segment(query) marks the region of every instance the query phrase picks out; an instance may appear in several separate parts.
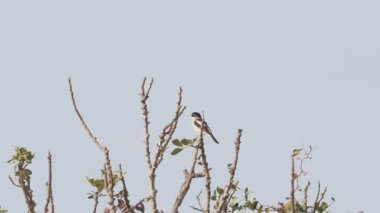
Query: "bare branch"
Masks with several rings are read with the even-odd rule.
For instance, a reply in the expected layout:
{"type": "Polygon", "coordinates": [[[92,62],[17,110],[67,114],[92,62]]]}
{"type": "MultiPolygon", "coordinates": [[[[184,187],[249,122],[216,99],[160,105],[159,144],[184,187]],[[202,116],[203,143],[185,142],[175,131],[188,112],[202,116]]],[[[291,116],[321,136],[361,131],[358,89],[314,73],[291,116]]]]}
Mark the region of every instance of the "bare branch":
{"type": "Polygon", "coordinates": [[[148,166],[150,170],[152,170],[152,166],[150,154],[150,145],[149,138],[150,140],[149,127],[149,123],[150,125],[149,118],[149,113],[147,103],[147,99],[148,101],[150,91],[153,83],[153,78],[151,79],[147,92],[145,92],[145,90],[146,76],[143,80],[141,87],[141,99],[143,115],[144,126],[145,134],[144,138],[145,150],[146,161],[148,166]]]}
{"type": "Polygon", "coordinates": [[[178,210],[182,203],[189,189],[193,178],[195,178],[195,168],[198,156],[198,148],[195,148],[192,161],[190,168],[190,170],[188,173],[185,169],[186,172],[184,172],[185,176],[185,179],[180,188],[179,194],[178,194],[174,203],[171,210],[171,213],[178,213],[178,210]]]}
{"type": "Polygon", "coordinates": [[[292,154],[291,161],[291,189],[290,196],[292,209],[292,213],[296,213],[295,204],[295,190],[296,192],[295,182],[297,178],[297,175],[295,171],[295,156],[296,155],[292,154]]]}
{"type": "Polygon", "coordinates": [[[125,205],[129,210],[130,206],[130,202],[128,198],[129,194],[127,189],[126,186],[125,180],[121,167],[121,165],[119,165],[119,169],[120,173],[119,172],[120,178],[120,180],[122,184],[123,188],[123,196],[125,204],[125,205]]]}
{"type": "MultiPolygon", "coordinates": [[[[209,172],[210,170],[208,165],[207,158],[205,151],[203,138],[204,122],[202,122],[200,135],[199,140],[199,148],[201,151],[202,167],[203,165],[205,176],[205,182],[206,200],[206,209],[204,209],[204,213],[210,213],[210,209],[211,191],[211,177],[209,172]]],[[[205,117],[203,111],[202,112],[202,116],[204,121],[205,121],[205,117]]]]}
{"type": "Polygon", "coordinates": [[[74,95],[73,88],[71,80],[71,78],[69,78],[68,83],[69,81],[70,92],[73,106],[75,111],[83,126],[86,131],[91,139],[98,147],[98,148],[104,152],[104,147],[98,142],[96,137],[93,134],[84,120],[82,116],[77,107],[76,102],[74,95]]]}
{"type": "Polygon", "coordinates": [[[228,198],[231,197],[231,191],[232,189],[234,193],[233,187],[234,185],[234,178],[237,167],[239,153],[241,141],[242,129],[238,129],[237,137],[235,143],[235,151],[234,160],[229,169],[229,173],[230,173],[229,177],[229,181],[225,188],[222,198],[222,199],[218,207],[217,212],[220,213],[223,211],[228,204],[228,198]]]}
{"type": "Polygon", "coordinates": [[[108,201],[108,211],[113,212],[117,211],[116,210],[116,205],[115,207],[114,202],[113,187],[114,187],[112,170],[111,161],[109,155],[109,151],[107,147],[101,145],[96,138],[89,128],[80,112],[77,107],[74,95],[72,83],[70,77],[68,81],[69,85],[72,103],[75,111],[82,124],[82,125],[88,134],[91,139],[103,153],[105,158],[105,180],[108,180],[104,183],[106,184],[106,189],[108,196],[109,200],[108,201]]]}
{"type": "Polygon", "coordinates": [[[49,205],[50,203],[51,211],[49,212],[54,213],[54,203],[52,187],[52,156],[50,152],[48,154],[48,181],[46,182],[47,190],[47,197],[45,206],[44,211],[44,213],[48,213],[49,211],[49,205]]]}
{"type": "Polygon", "coordinates": [[[149,121],[149,112],[147,102],[151,88],[153,83],[153,78],[150,83],[147,92],[145,89],[146,78],[144,78],[141,87],[141,99],[143,115],[145,134],[144,140],[146,161],[148,168],[149,187],[151,200],[151,208],[153,213],[158,212],[157,205],[157,191],[155,183],[156,175],[156,171],[158,167],[163,160],[164,154],[171,139],[176,129],[178,122],[179,118],[184,112],[185,108],[182,104],[182,89],[181,87],[178,96],[177,107],[176,112],[174,117],[163,129],[156,147],[154,159],[153,164],[152,162],[150,150],[150,146],[149,121]]]}
{"type": "Polygon", "coordinates": [[[308,190],[311,184],[309,180],[308,182],[304,189],[304,202],[305,210],[307,213],[308,205],[308,190]]]}
{"type": "Polygon", "coordinates": [[[160,135],[160,140],[158,144],[157,143],[155,159],[153,167],[153,169],[156,169],[162,161],[163,159],[164,153],[176,129],[178,122],[179,118],[183,113],[186,108],[185,106],[182,106],[182,88],[180,87],[179,89],[177,105],[175,115],[172,119],[163,129],[160,135]]]}

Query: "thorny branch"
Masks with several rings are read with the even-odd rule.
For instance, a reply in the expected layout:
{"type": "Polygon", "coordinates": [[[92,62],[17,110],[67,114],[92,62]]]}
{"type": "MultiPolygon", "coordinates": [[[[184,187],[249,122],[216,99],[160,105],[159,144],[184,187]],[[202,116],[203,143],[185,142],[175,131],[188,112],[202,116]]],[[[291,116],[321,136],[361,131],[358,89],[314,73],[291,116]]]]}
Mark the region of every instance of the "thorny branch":
{"type": "Polygon", "coordinates": [[[54,203],[52,187],[52,156],[50,152],[48,154],[48,181],[46,182],[47,190],[47,197],[45,206],[44,211],[44,213],[48,213],[49,211],[49,203],[50,205],[51,211],[49,212],[54,213],[54,203]]]}
{"type": "MultiPolygon", "coordinates": [[[[211,191],[211,181],[210,170],[208,165],[207,158],[205,151],[204,144],[203,136],[204,126],[204,122],[202,122],[200,134],[199,139],[199,145],[198,143],[199,148],[201,151],[201,155],[202,165],[204,169],[205,178],[205,182],[206,200],[206,206],[204,210],[204,213],[210,213],[210,209],[211,191]]],[[[205,121],[205,117],[203,112],[202,111],[202,116],[204,121],[205,121]]]]}
{"type": "Polygon", "coordinates": [[[152,170],[152,166],[150,154],[150,143],[149,138],[150,140],[149,127],[149,123],[150,125],[149,118],[149,113],[147,105],[147,99],[148,101],[150,91],[152,87],[153,82],[153,78],[151,79],[147,92],[145,92],[145,90],[146,76],[143,80],[141,87],[141,100],[143,113],[143,117],[145,134],[144,142],[145,146],[145,154],[147,163],[150,170],[152,170]]]}
{"type": "Polygon", "coordinates": [[[162,162],[164,154],[171,139],[176,129],[178,122],[179,118],[183,113],[186,107],[182,105],[182,88],[180,88],[178,96],[177,107],[175,115],[173,119],[163,128],[162,132],[159,137],[159,141],[156,146],[155,154],[153,163],[150,155],[150,142],[149,125],[149,121],[148,117],[149,113],[147,102],[151,88],[153,83],[153,79],[151,80],[147,90],[147,92],[145,88],[146,78],[144,78],[141,87],[141,94],[140,92],[142,107],[145,135],[144,139],[146,162],[148,167],[149,173],[148,177],[149,179],[149,185],[151,205],[151,209],[153,213],[158,212],[157,205],[157,191],[155,183],[156,171],[160,163],[162,162]]]}
{"type": "Polygon", "coordinates": [[[116,211],[116,207],[114,204],[114,198],[113,187],[114,187],[112,170],[111,161],[109,155],[109,151],[107,147],[101,145],[98,141],[96,136],[92,133],[80,112],[78,109],[75,99],[71,80],[69,77],[68,83],[69,81],[69,86],[72,103],[75,111],[84,128],[91,139],[103,153],[105,158],[105,186],[108,196],[108,206],[106,210],[109,212],[114,212],[116,211]]]}
{"type": "Polygon", "coordinates": [[[237,167],[239,153],[241,141],[242,129],[238,129],[238,132],[237,137],[235,143],[235,149],[234,160],[229,169],[229,173],[230,173],[229,177],[229,181],[225,188],[222,198],[221,202],[218,207],[217,212],[217,213],[221,213],[224,210],[228,203],[228,198],[230,198],[232,193],[231,194],[231,190],[233,190],[234,180],[234,178],[237,167]]]}

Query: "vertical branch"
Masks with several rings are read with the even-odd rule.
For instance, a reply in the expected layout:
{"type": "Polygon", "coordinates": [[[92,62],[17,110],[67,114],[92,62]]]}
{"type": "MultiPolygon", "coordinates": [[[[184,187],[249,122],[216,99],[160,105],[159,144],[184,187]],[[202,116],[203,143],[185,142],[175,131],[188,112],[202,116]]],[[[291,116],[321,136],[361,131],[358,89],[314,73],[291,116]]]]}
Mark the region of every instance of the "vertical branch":
{"type": "Polygon", "coordinates": [[[93,213],[96,213],[97,212],[97,208],[99,201],[100,193],[96,193],[94,199],[95,203],[94,201],[93,213]]]}
{"type": "Polygon", "coordinates": [[[295,206],[295,182],[297,178],[297,174],[295,172],[295,156],[296,155],[292,154],[291,161],[291,194],[290,192],[291,199],[292,213],[296,213],[295,206]]]}
{"type": "Polygon", "coordinates": [[[149,176],[149,186],[151,203],[152,213],[154,213],[158,212],[157,208],[157,204],[156,197],[157,192],[155,184],[155,174],[151,160],[150,153],[150,143],[149,138],[150,140],[149,127],[149,113],[147,103],[147,99],[148,101],[150,91],[153,83],[153,79],[151,79],[147,92],[145,90],[146,76],[143,80],[141,87],[141,99],[143,115],[145,133],[144,140],[145,149],[146,163],[148,167],[149,173],[148,178],[149,176]]]}
{"type": "Polygon", "coordinates": [[[304,202],[305,212],[307,212],[308,208],[308,190],[311,184],[309,181],[308,182],[304,189],[304,202]]]}
{"type": "Polygon", "coordinates": [[[108,196],[108,209],[112,212],[116,212],[116,207],[114,204],[114,190],[113,192],[114,184],[115,184],[114,181],[112,169],[111,162],[109,155],[109,151],[107,147],[104,147],[105,163],[105,184],[105,188],[107,192],[108,196]]]}
{"type": "MultiPolygon", "coordinates": [[[[229,203],[228,201],[229,199],[232,195],[231,191],[233,188],[234,182],[234,178],[237,167],[239,153],[241,141],[242,129],[238,129],[238,132],[237,137],[235,143],[235,151],[234,158],[233,162],[229,168],[229,173],[230,173],[229,177],[229,181],[225,188],[222,198],[221,202],[218,207],[217,212],[220,213],[223,211],[228,204],[229,203]]],[[[233,193],[235,191],[234,189],[233,193]]]]}
{"type": "Polygon", "coordinates": [[[150,145],[149,138],[150,140],[149,127],[149,123],[150,125],[149,118],[149,113],[147,105],[147,99],[148,101],[150,91],[152,87],[153,82],[153,78],[152,78],[148,87],[148,89],[146,92],[145,90],[146,76],[143,80],[141,87],[141,99],[143,115],[144,127],[145,132],[143,133],[145,134],[144,138],[145,150],[146,162],[150,170],[152,169],[152,165],[150,155],[150,145]]]}
{"type": "Polygon", "coordinates": [[[179,194],[178,194],[174,203],[171,210],[171,213],[178,213],[178,210],[182,203],[189,189],[192,182],[192,180],[195,176],[195,166],[197,161],[199,148],[195,148],[195,149],[191,165],[189,173],[187,170],[184,170],[185,179],[180,188],[179,194]]]}
{"type": "Polygon", "coordinates": [[[129,209],[130,209],[131,205],[130,207],[130,202],[128,198],[129,194],[127,189],[126,186],[125,180],[121,167],[121,165],[119,165],[119,169],[120,173],[119,174],[120,176],[120,180],[122,184],[123,188],[122,191],[123,189],[123,196],[126,208],[129,209]]]}
{"type": "Polygon", "coordinates": [[[108,206],[107,208],[110,213],[116,212],[116,207],[114,204],[114,200],[113,187],[114,187],[112,170],[111,161],[109,155],[109,151],[107,147],[101,145],[98,141],[96,136],[92,133],[80,112],[77,107],[74,95],[72,83],[70,78],[69,77],[68,84],[69,82],[69,87],[72,103],[75,111],[85,130],[95,145],[102,151],[105,158],[105,181],[105,186],[108,196],[108,206]]]}
{"type": "Polygon", "coordinates": [[[47,197],[45,206],[44,211],[44,213],[48,213],[49,209],[49,203],[51,208],[51,213],[54,213],[54,202],[52,188],[52,156],[50,152],[48,154],[48,181],[46,182],[47,190],[47,197]]]}
{"type": "MultiPolygon", "coordinates": [[[[207,158],[205,151],[204,144],[203,136],[204,126],[204,122],[202,122],[200,135],[199,139],[199,148],[201,151],[201,153],[202,165],[204,169],[205,178],[205,182],[206,200],[206,206],[204,212],[206,213],[210,213],[210,209],[211,191],[211,177],[209,171],[210,170],[208,165],[207,158]]],[[[205,121],[204,113],[202,112],[203,121],[205,121]]]]}
{"type": "MultiPolygon", "coordinates": [[[[21,178],[18,178],[19,184],[19,185],[22,189],[24,196],[28,209],[28,213],[35,213],[35,209],[36,203],[34,202],[32,192],[33,192],[30,187],[30,176],[27,176],[25,180],[21,178]]],[[[18,165],[19,169],[19,171],[22,171],[22,166],[18,165]]]]}

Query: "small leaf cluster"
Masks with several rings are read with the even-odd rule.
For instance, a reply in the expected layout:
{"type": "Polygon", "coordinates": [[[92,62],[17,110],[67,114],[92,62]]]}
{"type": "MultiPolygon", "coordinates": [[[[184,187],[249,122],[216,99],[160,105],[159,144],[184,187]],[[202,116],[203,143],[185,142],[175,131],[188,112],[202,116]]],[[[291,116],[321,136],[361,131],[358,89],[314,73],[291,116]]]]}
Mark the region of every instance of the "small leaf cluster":
{"type": "Polygon", "coordinates": [[[86,176],[87,181],[94,187],[96,188],[96,191],[92,191],[91,193],[88,193],[88,199],[94,199],[98,197],[105,196],[102,192],[104,189],[105,183],[104,179],[102,179],[90,178],[86,176]]]}
{"type": "MultiPolygon", "coordinates": [[[[105,188],[105,179],[103,178],[98,178],[100,179],[95,178],[91,178],[86,176],[87,182],[96,189],[95,191],[91,191],[91,193],[86,193],[89,195],[88,198],[89,199],[97,199],[100,197],[104,196],[106,195],[102,193],[105,188]]],[[[118,175],[116,175],[121,173],[119,171],[115,171],[113,177],[113,182],[116,186],[118,182],[119,182],[121,177],[118,175]]],[[[116,198],[119,198],[123,196],[123,190],[120,190],[118,193],[114,194],[115,199],[116,198]]],[[[102,175],[104,176],[105,174],[103,170],[102,171],[102,175]]]]}
{"type": "MultiPolygon", "coordinates": [[[[298,200],[295,204],[295,211],[299,213],[305,213],[312,212],[321,213],[325,213],[330,211],[329,208],[331,205],[324,201],[320,203],[314,203],[315,206],[308,206],[303,202],[298,202],[298,200]]],[[[278,212],[284,213],[288,213],[292,212],[292,204],[290,200],[288,200],[285,204],[281,203],[279,203],[279,207],[277,208],[278,212]]]]}
{"type": "Polygon", "coordinates": [[[172,140],[173,145],[177,146],[172,150],[171,155],[176,155],[182,151],[186,148],[189,147],[193,147],[197,141],[196,138],[192,139],[187,139],[185,138],[181,140],[177,139],[172,140]]]}
{"type": "Polygon", "coordinates": [[[31,170],[27,169],[27,166],[32,163],[32,159],[34,158],[34,154],[33,154],[25,148],[23,147],[16,147],[15,149],[15,153],[9,161],[8,159],[8,163],[13,164],[14,164],[15,176],[18,177],[23,180],[29,179],[32,172],[31,170]]]}

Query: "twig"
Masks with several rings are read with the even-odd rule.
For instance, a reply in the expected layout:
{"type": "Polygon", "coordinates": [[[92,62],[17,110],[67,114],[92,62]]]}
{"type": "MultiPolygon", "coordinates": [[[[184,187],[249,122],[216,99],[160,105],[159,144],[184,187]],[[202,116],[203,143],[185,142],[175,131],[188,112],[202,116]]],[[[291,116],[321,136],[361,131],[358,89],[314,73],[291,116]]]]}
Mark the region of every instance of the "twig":
{"type": "Polygon", "coordinates": [[[12,184],[13,185],[18,188],[21,188],[21,186],[16,184],[13,179],[12,179],[10,175],[8,177],[10,181],[12,184]]]}
{"type": "Polygon", "coordinates": [[[91,139],[98,147],[98,148],[104,152],[104,147],[98,142],[96,137],[93,134],[84,120],[82,116],[77,107],[76,102],[74,95],[71,79],[70,77],[68,81],[69,83],[69,85],[72,102],[74,109],[78,117],[82,124],[82,125],[88,134],[91,139]]]}
{"type": "Polygon", "coordinates": [[[48,213],[49,209],[49,205],[50,203],[51,211],[49,212],[54,213],[54,203],[52,187],[52,156],[50,152],[48,154],[48,180],[46,184],[47,188],[47,197],[45,206],[44,211],[44,213],[48,213]]]}
{"type": "Polygon", "coordinates": [[[130,202],[128,198],[129,194],[127,189],[126,186],[125,180],[121,167],[121,165],[119,165],[120,176],[120,180],[122,184],[123,188],[122,191],[123,189],[123,196],[125,204],[125,205],[129,210],[130,206],[130,202]]]}
{"type": "Polygon", "coordinates": [[[74,95],[71,79],[69,78],[68,83],[69,81],[69,86],[72,103],[75,111],[84,128],[88,134],[91,139],[103,153],[105,158],[105,180],[106,188],[105,186],[108,196],[109,200],[108,201],[108,206],[107,208],[111,213],[116,211],[116,207],[114,204],[114,200],[113,187],[114,187],[112,170],[111,161],[109,155],[109,151],[107,147],[101,145],[98,141],[96,137],[91,131],[86,123],[77,107],[74,95]]]}
{"type": "Polygon", "coordinates": [[[148,166],[150,170],[152,169],[152,165],[150,155],[150,148],[149,141],[150,137],[149,130],[149,123],[150,125],[149,118],[149,113],[147,105],[147,99],[148,101],[150,91],[152,87],[153,82],[153,78],[151,79],[147,92],[145,92],[145,90],[146,76],[143,80],[141,87],[141,99],[143,115],[144,126],[145,134],[144,141],[145,147],[145,151],[146,161],[148,166]]]}
{"type": "Polygon", "coordinates": [[[229,177],[229,181],[225,188],[222,198],[217,210],[217,213],[221,213],[225,208],[228,204],[228,198],[229,198],[231,193],[231,189],[233,189],[235,172],[236,172],[238,159],[241,141],[242,129],[238,129],[237,137],[235,143],[235,151],[234,160],[232,164],[229,169],[229,173],[230,173],[229,177]]]}
{"type": "Polygon", "coordinates": [[[291,194],[290,192],[291,199],[292,213],[296,213],[295,204],[295,182],[297,178],[297,174],[295,172],[295,156],[296,155],[292,154],[291,161],[291,194]]]}
{"type": "Polygon", "coordinates": [[[189,172],[188,173],[186,169],[184,173],[185,175],[185,179],[180,188],[179,194],[177,196],[171,210],[171,213],[178,213],[178,210],[182,203],[182,202],[186,195],[189,189],[193,178],[195,178],[195,166],[197,161],[198,155],[198,148],[195,148],[192,161],[189,172]]]}
{"type": "Polygon", "coordinates": [[[160,140],[158,144],[157,143],[155,159],[153,167],[153,169],[156,169],[163,159],[164,153],[176,129],[178,122],[179,118],[183,113],[186,108],[186,106],[182,106],[182,88],[180,87],[179,89],[178,98],[175,115],[172,119],[163,129],[160,135],[160,140]]]}
{"type": "Polygon", "coordinates": [[[308,190],[311,184],[309,180],[308,182],[304,189],[304,201],[305,211],[306,213],[309,207],[308,206],[308,190]]]}
{"type": "Polygon", "coordinates": [[[318,188],[317,195],[315,199],[314,204],[313,213],[317,212],[317,208],[320,204],[321,202],[324,198],[325,194],[327,190],[327,188],[326,186],[324,190],[321,194],[320,190],[321,192],[321,186],[319,181],[318,184],[318,188]]]}
{"type": "Polygon", "coordinates": [[[93,213],[96,213],[97,212],[97,208],[99,201],[100,193],[96,193],[94,199],[95,203],[94,201],[93,213]]]}

